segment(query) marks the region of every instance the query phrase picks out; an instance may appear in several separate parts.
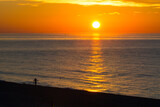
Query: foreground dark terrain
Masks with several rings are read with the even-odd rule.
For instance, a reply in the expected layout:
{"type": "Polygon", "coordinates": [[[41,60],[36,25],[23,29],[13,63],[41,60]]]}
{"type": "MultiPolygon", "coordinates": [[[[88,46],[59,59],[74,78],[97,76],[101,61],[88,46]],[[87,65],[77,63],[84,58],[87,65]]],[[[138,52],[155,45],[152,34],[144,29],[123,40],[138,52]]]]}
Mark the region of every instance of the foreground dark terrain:
{"type": "Polygon", "coordinates": [[[160,100],[156,99],[143,98],[119,95],[110,94],[106,93],[93,93],[84,91],[69,89],[57,88],[51,87],[37,86],[25,84],[21,84],[15,83],[10,82],[0,81],[0,107],[160,107],[160,100]]]}

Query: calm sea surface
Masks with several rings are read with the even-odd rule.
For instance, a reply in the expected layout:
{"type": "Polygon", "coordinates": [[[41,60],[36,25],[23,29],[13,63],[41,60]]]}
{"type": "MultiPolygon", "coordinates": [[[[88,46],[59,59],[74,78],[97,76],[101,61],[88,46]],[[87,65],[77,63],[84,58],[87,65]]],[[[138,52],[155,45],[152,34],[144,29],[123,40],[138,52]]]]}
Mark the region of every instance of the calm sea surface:
{"type": "Polygon", "coordinates": [[[12,81],[21,83],[23,82],[32,84],[34,77],[38,79],[39,84],[47,86],[60,87],[65,87],[70,88],[90,91],[95,92],[99,92],[112,93],[145,97],[156,98],[160,99],[160,40],[100,40],[96,39],[90,40],[35,40],[0,40],[0,80],[12,81]]]}

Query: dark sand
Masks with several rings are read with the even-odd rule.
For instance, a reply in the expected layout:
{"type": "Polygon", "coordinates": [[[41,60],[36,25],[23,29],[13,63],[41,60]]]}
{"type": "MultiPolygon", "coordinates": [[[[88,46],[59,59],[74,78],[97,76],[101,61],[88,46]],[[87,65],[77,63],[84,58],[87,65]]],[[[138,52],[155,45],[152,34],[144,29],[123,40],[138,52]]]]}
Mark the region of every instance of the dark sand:
{"type": "Polygon", "coordinates": [[[2,81],[0,81],[0,107],[160,107],[160,100],[156,99],[143,98],[137,97],[118,95],[103,93],[93,93],[85,91],[75,90],[71,89],[57,88],[52,87],[38,86],[23,84],[14,83],[2,81]]]}

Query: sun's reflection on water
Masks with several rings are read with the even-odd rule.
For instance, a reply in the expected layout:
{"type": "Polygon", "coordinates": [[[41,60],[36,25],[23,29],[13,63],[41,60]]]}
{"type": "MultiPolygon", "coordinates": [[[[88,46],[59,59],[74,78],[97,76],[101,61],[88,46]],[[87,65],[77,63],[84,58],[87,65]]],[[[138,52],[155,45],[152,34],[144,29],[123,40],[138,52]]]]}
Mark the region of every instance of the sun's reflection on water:
{"type": "Polygon", "coordinates": [[[102,53],[100,44],[100,40],[98,39],[93,38],[92,43],[92,45],[89,58],[87,63],[88,63],[85,70],[86,71],[88,72],[83,78],[84,81],[87,81],[88,84],[85,86],[85,90],[93,92],[102,92],[106,90],[105,85],[105,81],[103,73],[105,69],[105,68],[103,64],[102,53]]]}

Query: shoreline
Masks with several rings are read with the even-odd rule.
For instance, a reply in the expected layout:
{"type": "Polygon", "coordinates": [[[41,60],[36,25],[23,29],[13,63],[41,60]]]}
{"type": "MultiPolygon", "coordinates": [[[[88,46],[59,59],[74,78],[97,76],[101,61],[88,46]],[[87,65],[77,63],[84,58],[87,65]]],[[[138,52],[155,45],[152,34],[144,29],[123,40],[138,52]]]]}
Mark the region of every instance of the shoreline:
{"type": "Polygon", "coordinates": [[[28,84],[24,84],[9,82],[4,81],[0,80],[0,107],[108,107],[156,107],[160,107],[160,99],[145,98],[139,97],[128,96],[115,94],[106,93],[90,92],[66,88],[58,88],[54,87],[42,86],[36,85],[38,86],[28,84]]]}

